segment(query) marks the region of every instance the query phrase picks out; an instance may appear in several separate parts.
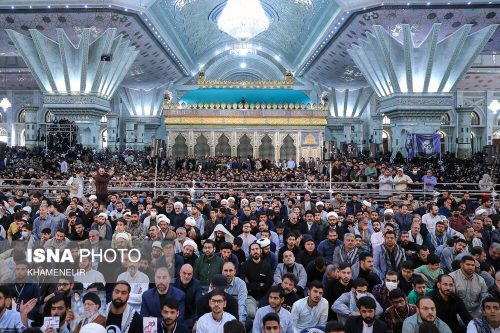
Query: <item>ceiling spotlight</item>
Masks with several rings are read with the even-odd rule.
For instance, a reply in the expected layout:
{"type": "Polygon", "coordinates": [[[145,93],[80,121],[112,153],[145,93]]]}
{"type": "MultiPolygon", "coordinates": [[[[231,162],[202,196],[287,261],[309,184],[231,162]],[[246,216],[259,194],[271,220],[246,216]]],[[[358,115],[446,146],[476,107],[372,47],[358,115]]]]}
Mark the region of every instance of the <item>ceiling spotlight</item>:
{"type": "Polygon", "coordinates": [[[472,4],[471,3],[470,0],[467,4],[468,5],[472,4]]]}
{"type": "Polygon", "coordinates": [[[69,5],[64,6],[67,8],[69,8],[69,5]]]}
{"type": "Polygon", "coordinates": [[[428,2],[427,1],[427,5],[430,5],[432,3],[428,2]]]}
{"type": "Polygon", "coordinates": [[[240,62],[240,67],[241,69],[245,69],[247,66],[248,65],[244,62],[242,62],[241,64],[240,62]]]}
{"type": "Polygon", "coordinates": [[[32,6],[30,4],[29,8],[32,9],[32,6]]]}
{"type": "Polygon", "coordinates": [[[88,5],[84,5],[85,8],[88,8],[88,5]]]}
{"type": "Polygon", "coordinates": [[[49,5],[46,7],[50,9],[52,7],[49,5]]]}

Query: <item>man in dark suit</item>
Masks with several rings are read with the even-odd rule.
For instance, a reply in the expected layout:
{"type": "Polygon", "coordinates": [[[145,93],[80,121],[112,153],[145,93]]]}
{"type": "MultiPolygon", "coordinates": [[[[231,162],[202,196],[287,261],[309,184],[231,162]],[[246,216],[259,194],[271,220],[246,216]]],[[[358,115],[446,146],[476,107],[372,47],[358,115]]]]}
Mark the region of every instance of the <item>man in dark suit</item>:
{"type": "Polygon", "coordinates": [[[364,296],[359,299],[356,304],[360,311],[359,310],[360,316],[351,316],[346,320],[345,327],[345,333],[357,333],[367,331],[371,329],[371,333],[384,333],[387,331],[387,327],[385,323],[375,317],[376,303],[374,299],[368,296],[364,296]]]}
{"type": "Polygon", "coordinates": [[[155,317],[160,318],[162,309],[161,304],[168,298],[175,298],[179,303],[179,318],[183,320],[185,309],[185,293],[179,289],[170,284],[171,280],[170,273],[165,267],[159,267],[155,273],[155,288],[145,291],[142,296],[141,310],[140,312],[143,317],[155,317]]]}

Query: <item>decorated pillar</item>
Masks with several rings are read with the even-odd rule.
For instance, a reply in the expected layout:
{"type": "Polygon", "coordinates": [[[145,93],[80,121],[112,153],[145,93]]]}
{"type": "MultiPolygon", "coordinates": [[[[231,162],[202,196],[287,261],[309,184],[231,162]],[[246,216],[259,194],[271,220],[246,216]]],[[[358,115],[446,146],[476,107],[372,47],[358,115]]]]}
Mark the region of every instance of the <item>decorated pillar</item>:
{"type": "Polygon", "coordinates": [[[38,133],[38,127],[37,123],[38,123],[37,119],[38,107],[28,106],[30,107],[24,107],[25,113],[25,146],[28,148],[33,148],[37,145],[38,133]]]}
{"type": "Polygon", "coordinates": [[[136,150],[143,150],[144,148],[144,141],[145,125],[143,122],[139,122],[137,123],[136,136],[136,146],[135,144],[136,150]]]}
{"type": "Polygon", "coordinates": [[[471,135],[471,114],[473,111],[473,107],[457,107],[456,110],[457,118],[458,122],[457,127],[457,158],[469,158],[472,156],[471,135]]]}
{"type": "Polygon", "coordinates": [[[108,114],[107,117],[107,136],[108,148],[110,151],[114,151],[118,150],[118,146],[116,140],[119,135],[118,134],[118,116],[115,114],[108,114]]]}
{"type": "Polygon", "coordinates": [[[136,145],[136,144],[135,121],[133,120],[127,120],[126,125],[126,132],[125,145],[126,149],[135,149],[136,145]]]}
{"type": "Polygon", "coordinates": [[[441,115],[453,108],[453,94],[458,84],[495,31],[498,25],[491,25],[470,35],[472,25],[465,25],[441,41],[437,41],[441,24],[434,24],[426,38],[420,43],[414,42],[409,25],[404,24],[403,29],[403,39],[402,43],[381,26],[373,25],[373,33],[367,33],[367,40],[360,39],[348,52],[374,90],[380,100],[379,113],[384,113],[391,119],[392,143],[393,157],[398,151],[407,156],[405,143],[407,134],[435,134],[440,128],[441,115]]]}
{"type": "Polygon", "coordinates": [[[63,29],[57,29],[57,40],[53,41],[34,29],[29,29],[30,37],[12,30],[6,30],[8,34],[35,78],[43,94],[43,107],[54,114],[57,119],[65,118],[76,123],[79,129],[79,135],[82,145],[99,148],[100,127],[92,124],[99,124],[102,117],[111,111],[110,100],[134,61],[138,53],[128,40],[117,34],[116,29],[110,28],[94,40],[90,27],[82,30],[80,40],[74,43],[69,39],[63,29]],[[102,60],[101,55],[111,55],[110,61],[102,60]]]}
{"type": "MultiPolygon", "coordinates": [[[[140,89],[134,89],[125,87],[119,90],[124,105],[128,112],[130,120],[137,123],[137,140],[136,149],[143,150],[145,145],[144,136],[146,128],[151,131],[158,131],[158,130],[163,122],[162,118],[162,114],[164,98],[164,86],[159,87],[148,90],[140,89]]],[[[165,137],[167,133],[162,133],[161,137],[165,137]]],[[[158,135],[157,138],[161,138],[158,135]]]]}

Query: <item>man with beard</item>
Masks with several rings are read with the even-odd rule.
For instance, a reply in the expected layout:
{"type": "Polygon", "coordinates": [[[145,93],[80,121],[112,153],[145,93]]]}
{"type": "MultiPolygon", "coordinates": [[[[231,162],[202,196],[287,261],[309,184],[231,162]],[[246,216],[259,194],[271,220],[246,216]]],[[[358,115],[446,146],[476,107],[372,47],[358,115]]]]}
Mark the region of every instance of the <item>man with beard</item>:
{"type": "Polygon", "coordinates": [[[236,269],[235,264],[229,261],[224,263],[222,273],[227,279],[227,285],[226,292],[233,297],[238,300],[238,308],[239,320],[244,323],[247,317],[246,302],[248,295],[247,287],[244,281],[238,277],[236,277],[236,269]]]}
{"type": "Polygon", "coordinates": [[[130,251],[129,253],[123,256],[123,264],[127,269],[126,271],[120,274],[117,278],[117,280],[124,281],[128,282],[131,287],[129,294],[129,298],[128,302],[137,312],[141,307],[142,299],[142,295],[149,287],[149,279],[147,275],[139,271],[139,255],[130,251]]]}
{"type": "Polygon", "coordinates": [[[15,309],[9,310],[6,303],[10,295],[9,289],[5,286],[0,286],[0,331],[7,330],[7,331],[12,330],[12,332],[22,332],[25,328],[29,326],[27,315],[35,306],[37,302],[37,299],[33,299],[25,303],[23,301],[20,305],[19,312],[15,309]]]}
{"type": "Polygon", "coordinates": [[[467,323],[472,319],[461,298],[454,293],[454,280],[448,274],[443,274],[438,277],[437,284],[437,288],[434,289],[428,294],[433,300],[436,305],[436,315],[448,325],[453,332],[460,333],[465,333],[467,323]],[[461,316],[460,317],[465,326],[458,321],[457,316],[461,316]]]}
{"type": "MultiPolygon", "coordinates": [[[[28,272],[28,268],[29,266],[27,260],[15,258],[15,283],[10,285],[9,288],[15,291],[15,298],[16,304],[26,303],[30,301],[35,298],[38,302],[40,299],[40,289],[37,283],[29,283],[28,272]]],[[[28,315],[29,319],[33,319],[38,309],[38,307],[32,309],[28,315]]]]}
{"type": "Polygon", "coordinates": [[[211,309],[211,313],[207,313],[200,317],[196,325],[196,333],[223,333],[223,327],[226,322],[237,319],[229,313],[224,311],[224,309],[226,306],[226,296],[224,292],[220,290],[214,290],[210,295],[209,301],[209,305],[211,309]]]}
{"type": "Polygon", "coordinates": [[[299,333],[304,329],[318,325],[325,325],[327,321],[329,304],[327,300],[323,296],[323,285],[318,281],[314,281],[310,283],[308,290],[308,296],[299,300],[293,304],[292,311],[291,310],[294,333],[299,333]]]}
{"type": "MultiPolygon", "coordinates": [[[[296,292],[297,291],[296,287],[298,283],[298,279],[294,274],[290,273],[286,273],[283,277],[280,285],[279,285],[284,292],[284,301],[281,306],[288,311],[291,311],[293,304],[300,299],[296,292]]],[[[258,306],[262,307],[268,305],[268,294],[265,298],[264,296],[258,306]]]]}
{"type": "Polygon", "coordinates": [[[224,261],[221,257],[215,256],[215,246],[213,240],[207,239],[203,245],[203,254],[198,257],[195,262],[194,267],[194,277],[200,281],[203,286],[208,286],[214,275],[222,273],[222,268],[224,261]]]}
{"type": "Polygon", "coordinates": [[[190,266],[194,267],[195,263],[198,258],[198,256],[194,253],[198,251],[198,247],[196,243],[190,239],[186,239],[183,244],[183,249],[182,254],[184,259],[184,263],[187,264],[192,265],[190,266]]]}
{"type": "Polygon", "coordinates": [[[248,296],[247,303],[247,313],[250,318],[254,318],[257,307],[257,302],[265,295],[267,291],[272,285],[273,277],[271,266],[266,262],[261,259],[262,250],[259,244],[254,243],[250,245],[250,258],[241,265],[240,277],[247,283],[248,296]]]}
{"type": "Polygon", "coordinates": [[[389,299],[392,306],[388,307],[384,314],[385,321],[392,333],[402,333],[402,328],[404,320],[408,317],[416,313],[417,309],[415,305],[411,305],[407,303],[406,295],[403,290],[397,288],[389,292],[389,299]]]}
{"type": "Polygon", "coordinates": [[[401,247],[396,244],[396,235],[394,231],[387,230],[384,235],[384,244],[381,246],[376,248],[373,254],[374,262],[374,266],[381,279],[385,278],[386,273],[391,270],[396,272],[400,270],[401,263],[406,260],[405,252],[401,247]]]}
{"type": "Polygon", "coordinates": [[[105,213],[99,213],[97,219],[97,223],[92,224],[91,230],[95,230],[99,232],[99,237],[103,240],[111,240],[112,238],[113,233],[111,225],[108,223],[108,215],[105,213]]]}
{"type": "Polygon", "coordinates": [[[483,278],[475,272],[475,265],[476,261],[470,256],[465,255],[460,262],[460,269],[459,269],[449,274],[453,278],[455,285],[455,292],[464,302],[468,312],[474,312],[480,309],[481,300],[488,296],[486,283],[483,278]]]}
{"type": "Polygon", "coordinates": [[[44,303],[48,302],[51,298],[59,294],[61,294],[69,298],[73,289],[74,285],[73,277],[67,276],[63,277],[59,277],[57,284],[57,290],[50,294],[45,297],[43,301],[44,303]]]}
{"type": "MultiPolygon", "coordinates": [[[[67,316],[71,309],[71,304],[69,298],[59,294],[55,296],[49,300],[46,305],[50,310],[50,317],[59,317],[59,329],[56,331],[59,333],[71,333],[70,324],[72,319],[72,315],[67,316]]],[[[48,327],[42,326],[41,329],[44,333],[57,333],[52,327],[48,327]]]]}
{"type": "Polygon", "coordinates": [[[143,323],[142,316],[134,310],[131,306],[127,304],[128,302],[131,289],[130,285],[125,281],[118,281],[113,288],[112,296],[112,302],[107,305],[107,320],[106,322],[107,330],[111,329],[115,329],[115,332],[120,333],[128,333],[143,332],[143,323]]]}
{"type": "Polygon", "coordinates": [[[362,252],[359,256],[359,272],[353,272],[353,278],[361,278],[365,279],[368,283],[368,292],[372,292],[374,286],[382,283],[379,277],[374,271],[374,262],[373,257],[370,253],[362,252]]]}
{"type": "Polygon", "coordinates": [[[452,267],[452,263],[455,259],[455,257],[464,252],[467,244],[465,240],[461,238],[456,238],[454,242],[453,246],[449,246],[443,249],[440,256],[440,265],[442,269],[448,272],[453,271],[452,267]]]}
{"type": "Polygon", "coordinates": [[[387,331],[387,327],[385,323],[379,319],[375,318],[376,312],[376,301],[372,297],[368,296],[362,296],[356,303],[359,310],[359,316],[350,316],[347,320],[345,326],[346,330],[344,331],[347,333],[371,332],[374,333],[384,333],[387,331]]]}
{"type": "Polygon", "coordinates": [[[89,257],[85,256],[80,259],[79,268],[84,270],[84,272],[78,272],[75,276],[75,282],[82,283],[85,289],[92,283],[96,282],[106,284],[105,279],[102,273],[92,268],[92,263],[89,257]]]}
{"type": "Polygon", "coordinates": [[[174,286],[170,285],[171,280],[169,270],[163,267],[159,267],[155,273],[155,288],[145,291],[142,295],[142,300],[140,313],[144,317],[161,317],[161,304],[168,298],[175,298],[179,303],[180,318],[184,318],[185,306],[185,293],[174,286]]]}
{"type": "Polygon", "coordinates": [[[282,307],[284,300],[285,294],[282,288],[278,286],[272,286],[269,292],[268,299],[269,305],[262,307],[258,309],[254,320],[253,325],[252,333],[263,333],[264,329],[262,320],[267,314],[272,313],[278,315],[279,319],[279,325],[281,328],[281,332],[286,333],[292,333],[293,331],[291,313],[287,310],[282,307]]]}
{"type": "Polygon", "coordinates": [[[355,271],[359,270],[359,259],[358,250],[355,246],[355,235],[351,233],[346,233],[344,236],[344,241],[343,245],[336,248],[333,255],[333,259],[332,264],[338,267],[344,263],[348,264],[352,266],[352,270],[355,271]]]}
{"type": "Polygon", "coordinates": [[[193,270],[192,266],[188,264],[184,264],[180,270],[179,278],[175,280],[174,286],[178,289],[185,293],[185,309],[184,320],[188,328],[192,328],[196,319],[196,300],[202,295],[201,290],[201,285],[199,281],[193,278],[193,270]]]}
{"type": "Polygon", "coordinates": [[[428,296],[423,296],[418,299],[416,304],[417,308],[417,313],[409,317],[404,320],[403,325],[402,331],[405,333],[419,333],[419,326],[423,323],[431,323],[436,326],[440,333],[450,333],[452,332],[447,324],[436,316],[436,307],[434,301],[428,296]]]}
{"type": "MultiPolygon", "coordinates": [[[[99,313],[99,309],[101,308],[101,301],[99,297],[96,293],[92,292],[87,292],[83,298],[83,307],[84,311],[81,316],[81,320],[76,327],[72,333],[79,333],[82,327],[87,324],[92,323],[96,323],[105,327],[106,323],[106,318],[99,313]]],[[[68,316],[73,317],[73,312],[69,310],[68,314],[72,314],[68,316]]]]}
{"type": "MultiPolygon", "coordinates": [[[[318,248],[318,254],[325,258],[325,262],[327,265],[332,264],[333,255],[336,248],[341,246],[343,242],[338,239],[338,233],[336,229],[327,229],[328,231],[326,238],[319,243],[318,248]]],[[[337,214],[333,212],[335,215],[337,214]]]]}
{"type": "Polygon", "coordinates": [[[158,333],[192,333],[186,326],[183,321],[178,320],[180,315],[179,307],[180,307],[179,303],[176,299],[170,298],[166,298],[163,302],[161,306],[161,318],[159,318],[157,330],[158,333]]]}
{"type": "MultiPolygon", "coordinates": [[[[342,294],[351,290],[352,286],[352,269],[350,265],[345,263],[338,267],[338,278],[331,280],[327,281],[326,288],[325,297],[329,303],[333,305],[333,304],[342,294]]],[[[330,309],[328,319],[331,320],[336,320],[337,316],[335,312],[330,309]]]]}
{"type": "Polygon", "coordinates": [[[307,282],[307,274],[304,266],[300,264],[295,262],[295,257],[291,251],[285,251],[283,255],[283,263],[278,264],[275,272],[273,278],[275,284],[280,284],[285,273],[292,273],[297,277],[299,281],[297,287],[297,293],[300,295],[304,295],[304,290],[306,286],[307,282]]]}

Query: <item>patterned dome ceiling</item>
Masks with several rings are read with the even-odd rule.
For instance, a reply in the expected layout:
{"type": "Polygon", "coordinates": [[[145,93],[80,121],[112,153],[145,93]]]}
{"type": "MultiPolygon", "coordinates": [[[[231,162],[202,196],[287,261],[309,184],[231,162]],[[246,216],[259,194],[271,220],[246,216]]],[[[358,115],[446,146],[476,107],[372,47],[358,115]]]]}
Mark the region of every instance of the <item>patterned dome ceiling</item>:
{"type": "MultiPolygon", "coordinates": [[[[464,24],[473,24],[473,32],[491,24],[500,22],[500,9],[497,3],[489,5],[488,1],[472,0],[473,5],[438,5],[426,6],[424,0],[415,0],[409,7],[404,0],[393,0],[390,5],[382,6],[374,0],[312,0],[312,6],[300,5],[298,0],[261,0],[266,11],[273,21],[270,29],[250,41],[258,50],[257,54],[245,57],[229,55],[227,50],[235,44],[235,40],[217,29],[215,22],[217,14],[227,0],[197,0],[181,9],[175,6],[176,0],[88,0],[89,9],[68,0],[55,2],[39,0],[0,0],[0,64],[0,89],[33,90],[38,86],[3,29],[12,29],[28,35],[28,29],[37,29],[51,38],[55,37],[56,28],[63,28],[72,40],[77,40],[82,29],[87,27],[92,29],[94,36],[112,26],[141,51],[122,84],[128,87],[148,89],[175,82],[192,84],[198,71],[202,68],[214,78],[247,79],[276,78],[287,69],[294,71],[299,80],[338,89],[352,89],[368,86],[366,81],[347,53],[347,49],[364,37],[374,24],[382,25],[397,38],[401,37],[401,24],[410,24],[417,41],[423,39],[433,23],[442,23],[440,38],[444,38],[464,24]],[[242,62],[246,63],[246,68],[239,67],[242,62]],[[412,5],[416,1],[423,5],[412,5]],[[47,9],[48,3],[55,4],[47,9]],[[26,9],[33,3],[33,9],[26,9]],[[364,9],[366,5],[376,6],[364,9]]],[[[482,71],[480,62],[468,72],[458,89],[471,90],[499,90],[500,74],[482,71]]],[[[500,54],[500,28],[487,44],[482,55],[500,54]]]]}

